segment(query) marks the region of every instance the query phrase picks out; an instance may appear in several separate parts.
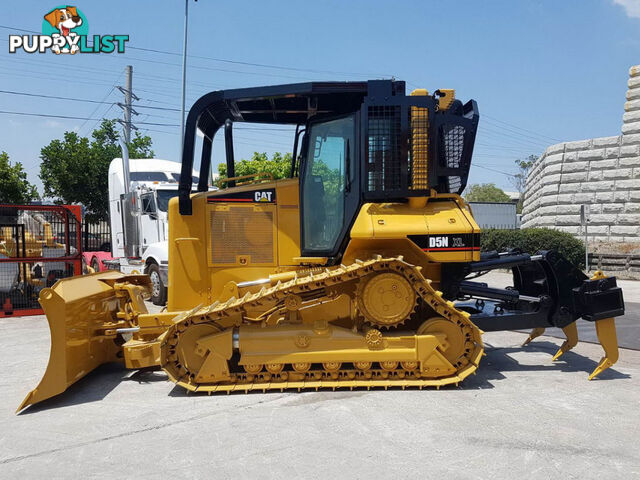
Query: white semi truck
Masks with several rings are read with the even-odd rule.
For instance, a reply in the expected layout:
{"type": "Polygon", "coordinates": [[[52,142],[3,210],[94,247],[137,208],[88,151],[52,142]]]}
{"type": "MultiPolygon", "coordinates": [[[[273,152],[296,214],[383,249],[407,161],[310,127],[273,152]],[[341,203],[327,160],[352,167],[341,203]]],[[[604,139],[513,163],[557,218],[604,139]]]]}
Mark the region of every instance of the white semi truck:
{"type": "MultiPolygon", "coordinates": [[[[149,275],[152,283],[152,302],[157,305],[165,305],[168,285],[168,228],[167,213],[169,199],[177,195],[181,164],[172,161],[157,159],[129,159],[130,187],[128,193],[125,188],[125,175],[123,171],[123,159],[117,158],[110,163],[108,174],[109,210],[111,233],[111,254],[113,258],[102,262],[126,274],[144,273],[149,275]]],[[[198,172],[194,170],[192,182],[198,183],[198,172]]]]}

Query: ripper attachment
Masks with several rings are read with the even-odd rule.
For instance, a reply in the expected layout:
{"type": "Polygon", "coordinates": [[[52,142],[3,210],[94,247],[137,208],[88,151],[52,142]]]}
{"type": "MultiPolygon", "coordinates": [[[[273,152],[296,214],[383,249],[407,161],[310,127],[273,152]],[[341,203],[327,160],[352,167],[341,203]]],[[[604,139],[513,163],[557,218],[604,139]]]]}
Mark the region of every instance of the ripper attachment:
{"type": "Polygon", "coordinates": [[[618,348],[614,317],[624,315],[624,302],[621,289],[617,285],[615,277],[606,277],[599,271],[589,278],[560,254],[554,251],[542,251],[533,256],[514,251],[501,254],[494,252],[484,253],[481,261],[470,263],[467,273],[473,273],[477,276],[498,268],[512,268],[514,287],[506,289],[490,288],[486,283],[463,281],[458,285],[457,297],[466,300],[457,306],[471,313],[471,319],[482,331],[533,329],[523,346],[543,334],[547,327],[557,327],[562,329],[566,339],[553,357],[554,361],[578,344],[578,333],[575,321],[580,318],[595,323],[599,341],[605,351],[605,355],[590,376],[591,380],[618,361],[618,348]]]}

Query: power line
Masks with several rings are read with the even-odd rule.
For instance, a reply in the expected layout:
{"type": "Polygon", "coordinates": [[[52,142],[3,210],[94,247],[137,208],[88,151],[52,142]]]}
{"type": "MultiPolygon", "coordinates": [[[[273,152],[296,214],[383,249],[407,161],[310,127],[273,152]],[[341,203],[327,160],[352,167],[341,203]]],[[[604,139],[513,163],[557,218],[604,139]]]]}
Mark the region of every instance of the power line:
{"type": "Polygon", "coordinates": [[[32,97],[47,98],[57,100],[66,100],[70,101],[83,102],[97,104],[113,104],[113,102],[98,101],[94,100],[86,99],[80,99],[71,97],[67,97],[56,95],[37,94],[33,93],[13,91],[4,90],[0,90],[0,93],[7,94],[26,96],[32,97]]]}
{"type": "MultiPolygon", "coordinates": [[[[158,107],[146,105],[136,104],[131,105],[136,108],[143,108],[156,110],[180,112],[180,109],[178,108],[158,107]]],[[[148,101],[152,101],[154,100],[150,100],[148,101]]]]}
{"type": "MultiPolygon", "coordinates": [[[[0,110],[0,114],[16,115],[23,116],[30,116],[50,118],[68,119],[77,120],[101,120],[95,118],[85,117],[71,116],[37,113],[8,111],[0,110]]],[[[143,125],[163,126],[170,127],[177,127],[179,124],[154,123],[146,122],[136,122],[143,125]]]]}
{"type": "MultiPolygon", "coordinates": [[[[481,147],[478,149],[482,151],[487,150],[496,150],[500,151],[505,150],[509,150],[518,153],[524,154],[527,152],[531,152],[532,148],[528,146],[512,145],[507,145],[496,143],[491,143],[475,142],[475,147],[481,147]],[[488,148],[482,148],[484,147],[490,147],[488,148]]],[[[501,141],[504,139],[500,139],[501,141]]]]}
{"type": "Polygon", "coordinates": [[[510,126],[517,129],[531,133],[533,133],[539,136],[547,138],[554,141],[562,142],[562,140],[542,134],[520,127],[517,126],[511,123],[500,120],[494,117],[490,116],[486,114],[483,114],[483,116],[494,121],[505,124],[505,125],[510,126]]]}
{"type": "MultiPolygon", "coordinates": [[[[482,115],[488,119],[488,125],[494,125],[491,120],[512,128],[500,127],[501,131],[495,131],[487,128],[489,134],[500,135],[511,139],[513,143],[531,148],[542,148],[547,146],[542,138],[559,141],[559,139],[530,130],[496,118],[489,115],[482,115]],[[516,130],[533,134],[534,136],[521,133],[516,130]],[[515,135],[506,134],[503,130],[510,132],[515,135]]],[[[372,73],[350,72],[305,68],[243,61],[197,55],[187,55],[191,58],[247,66],[291,71],[340,75],[348,75],[388,77],[390,76],[372,73]]],[[[191,67],[203,70],[219,71],[232,73],[290,78],[307,78],[285,75],[272,74],[264,72],[253,72],[223,69],[212,67],[195,65],[191,67]]],[[[180,66],[176,63],[130,57],[124,58],[110,56],[106,58],[129,61],[128,59],[163,65],[180,66]]],[[[181,56],[181,53],[162,50],[131,46],[127,48],[144,52],[156,53],[174,56],[181,56]]],[[[177,79],[156,76],[149,74],[140,74],[152,81],[164,82],[169,81],[178,83],[177,79]]],[[[96,72],[109,70],[102,69],[68,66],[64,69],[71,68],[82,71],[96,72]]],[[[0,24],[0,28],[29,33],[40,33],[36,31],[11,27],[0,24]]],[[[157,91],[145,89],[138,90],[173,98],[176,95],[166,95],[157,91]]],[[[190,82],[210,87],[211,83],[195,82],[190,82]]],[[[140,106],[144,108],[152,108],[160,110],[160,107],[140,106]]],[[[85,82],[77,81],[81,83],[94,84],[98,82],[85,82]]],[[[24,59],[11,59],[14,60],[29,61],[24,59]]],[[[86,100],[91,104],[96,101],[86,100]]],[[[45,62],[52,66],[53,62],[45,62]]],[[[71,100],[86,101],[78,99],[68,99],[71,100]]],[[[168,102],[155,101],[159,103],[166,103],[168,102]]],[[[45,79],[52,80],[51,76],[45,79]]],[[[42,72],[28,72],[32,73],[44,73],[42,72]]],[[[410,81],[407,85],[413,85],[410,81]]],[[[168,111],[174,110],[167,108],[168,111]]]]}
{"type": "Polygon", "coordinates": [[[498,128],[522,137],[524,139],[530,139],[534,141],[543,143],[548,145],[549,140],[540,136],[536,136],[524,134],[517,131],[517,130],[502,126],[498,123],[493,121],[490,119],[485,119],[489,126],[498,128]]]}
{"type": "Polygon", "coordinates": [[[487,170],[497,173],[498,173],[511,177],[516,177],[516,175],[512,174],[506,172],[491,168],[481,164],[475,163],[471,165],[477,167],[487,170]]]}
{"type": "MultiPolygon", "coordinates": [[[[314,69],[281,65],[251,62],[234,60],[205,56],[188,54],[186,58],[200,59],[224,63],[281,70],[314,73],[319,73],[335,75],[352,75],[368,77],[384,77],[389,78],[394,75],[375,73],[350,72],[331,70],[314,69]]],[[[139,47],[128,45],[127,48],[134,50],[182,57],[182,53],[168,51],[164,50],[139,47]]],[[[0,24],[0,28],[15,31],[38,34],[41,33],[36,31],[12,27],[0,24]]],[[[174,64],[150,60],[140,60],[143,61],[161,63],[180,66],[179,64],[174,64]]],[[[205,69],[211,69],[219,71],[227,71],[210,67],[199,67],[205,69]]],[[[287,76],[263,73],[262,75],[287,77],[287,76]]],[[[233,73],[250,73],[241,71],[229,71],[233,73]]],[[[289,76],[289,78],[301,78],[299,77],[293,77],[289,76]]]]}
{"type": "Polygon", "coordinates": [[[513,135],[504,132],[496,131],[489,129],[485,126],[478,129],[478,137],[483,135],[505,137],[500,139],[502,141],[512,142],[518,146],[525,146],[531,148],[544,149],[548,146],[546,144],[534,142],[530,140],[519,138],[513,135]]]}
{"type": "MultiPolygon", "coordinates": [[[[383,77],[392,77],[393,75],[370,73],[366,73],[346,72],[326,70],[311,69],[270,64],[265,64],[232,60],[205,56],[193,55],[188,55],[186,57],[210,60],[225,63],[243,65],[264,68],[268,68],[293,71],[330,74],[339,75],[349,75],[383,77]]],[[[176,56],[182,56],[181,53],[138,47],[129,46],[129,48],[136,50],[158,53],[176,56]]]]}
{"type": "Polygon", "coordinates": [[[177,132],[173,132],[160,130],[148,128],[144,128],[140,130],[143,132],[155,132],[168,134],[175,135],[179,135],[179,133],[177,132]]]}
{"type": "MultiPolygon", "coordinates": [[[[106,100],[110,94],[114,91],[115,87],[116,86],[112,86],[111,88],[103,98],[102,101],[106,100]]],[[[98,104],[88,117],[93,117],[100,107],[101,104],[98,104]]],[[[80,133],[84,126],[87,124],[88,120],[85,120],[79,128],[77,133],[80,133]]],[[[104,112],[102,117],[104,117],[113,105],[113,102],[110,107],[104,112]]],[[[94,123],[94,128],[97,123],[97,121],[95,125],[94,123]]]]}
{"type": "MultiPolygon", "coordinates": [[[[107,93],[101,100],[102,103],[108,98],[115,89],[115,85],[119,80],[123,72],[120,72],[116,78],[110,89],[107,93]]],[[[94,110],[90,113],[89,117],[93,117],[100,107],[99,103],[94,110]]],[[[78,134],[86,124],[88,120],[85,120],[79,128],[78,134]]],[[[109,112],[113,105],[111,105],[103,114],[102,118],[109,112]]],[[[98,122],[95,122],[92,128],[95,128],[98,122]]]]}
{"type": "MultiPolygon", "coordinates": [[[[114,102],[103,101],[111,94],[114,88],[113,86],[100,101],[55,95],[50,95],[27,92],[22,92],[10,90],[0,90],[0,93],[5,94],[60,100],[89,103],[99,105],[89,116],[89,118],[93,117],[100,105],[114,105],[114,102]]],[[[254,131],[258,132],[267,131],[271,131],[287,133],[291,133],[292,129],[272,128],[246,127],[239,127],[240,130],[254,131]]],[[[520,148],[512,146],[492,144],[488,144],[480,142],[476,142],[476,146],[485,146],[505,150],[509,150],[521,152],[524,147],[520,148]]],[[[135,104],[134,107],[163,111],[179,112],[179,108],[159,107],[149,106],[147,105],[135,104]]],[[[149,114],[148,116],[167,119],[171,119],[171,117],[149,114]]],[[[84,121],[86,125],[87,120],[84,121]]],[[[83,124],[81,128],[85,125],[83,124]]]]}
{"type": "MultiPolygon", "coordinates": [[[[0,72],[0,75],[8,75],[15,76],[16,74],[20,74],[21,79],[26,76],[27,77],[42,79],[46,80],[49,82],[53,81],[56,82],[61,82],[67,85],[69,84],[69,80],[66,78],[55,76],[46,76],[46,72],[42,72],[27,70],[12,69],[11,71],[4,71],[0,72]],[[30,74],[25,76],[24,73],[30,74]]],[[[89,81],[85,81],[74,79],[73,82],[76,83],[90,85],[94,86],[99,85],[112,86],[108,83],[103,81],[103,79],[88,79],[89,81]]]]}

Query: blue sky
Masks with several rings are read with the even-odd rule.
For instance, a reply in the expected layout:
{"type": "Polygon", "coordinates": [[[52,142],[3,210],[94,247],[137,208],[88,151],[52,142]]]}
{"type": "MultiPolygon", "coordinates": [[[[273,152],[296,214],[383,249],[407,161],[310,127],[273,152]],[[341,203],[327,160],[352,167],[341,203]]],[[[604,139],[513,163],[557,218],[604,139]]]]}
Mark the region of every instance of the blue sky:
{"type": "MultiPolygon", "coordinates": [[[[333,0],[308,2],[276,0],[226,2],[203,0],[190,4],[189,58],[187,106],[210,90],[314,80],[359,80],[392,76],[408,81],[409,88],[456,88],[458,98],[478,100],[481,119],[470,183],[492,182],[508,190],[513,190],[506,173],[514,173],[514,159],[540,153],[551,143],[620,134],[628,68],[640,62],[640,0],[508,1],[421,1],[333,0]],[[288,68],[275,68],[224,62],[220,59],[288,68]]],[[[0,148],[26,167],[30,180],[42,188],[38,177],[40,148],[70,129],[88,136],[101,117],[121,117],[121,110],[110,102],[123,101],[114,85],[123,85],[125,65],[134,65],[133,91],[141,98],[139,105],[172,109],[180,106],[180,56],[130,49],[124,54],[71,55],[8,54],[8,35],[15,32],[3,27],[40,31],[43,15],[58,4],[48,1],[22,0],[3,10],[0,33],[0,90],[89,99],[108,103],[98,104],[0,94],[0,110],[93,118],[89,121],[17,116],[0,113],[0,148]]],[[[90,34],[130,34],[128,46],[181,53],[184,0],[84,0],[75,4],[88,17],[90,34]]],[[[140,125],[153,139],[157,157],[178,161],[179,126],[179,112],[141,108],[135,121],[165,125],[140,125]]],[[[292,139],[284,132],[246,131],[237,134],[236,158],[247,158],[254,150],[270,152],[291,150],[292,139]]],[[[222,144],[214,143],[214,161],[222,161],[222,144]]]]}

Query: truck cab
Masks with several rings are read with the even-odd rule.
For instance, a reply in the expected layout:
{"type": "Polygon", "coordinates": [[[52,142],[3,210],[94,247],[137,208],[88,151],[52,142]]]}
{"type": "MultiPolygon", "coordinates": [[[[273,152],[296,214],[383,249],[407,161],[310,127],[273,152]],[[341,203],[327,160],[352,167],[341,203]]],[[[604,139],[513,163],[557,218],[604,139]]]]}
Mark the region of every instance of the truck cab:
{"type": "MultiPolygon", "coordinates": [[[[129,160],[130,180],[130,193],[125,194],[122,158],[116,158],[110,163],[108,184],[109,190],[109,211],[112,243],[111,253],[113,260],[107,262],[109,266],[127,274],[142,273],[148,274],[152,281],[152,300],[154,304],[162,305],[166,302],[168,282],[168,203],[171,198],[178,195],[178,181],[180,177],[180,163],[159,159],[133,159],[129,160]]],[[[192,181],[198,183],[198,172],[194,170],[192,181]]]]}

